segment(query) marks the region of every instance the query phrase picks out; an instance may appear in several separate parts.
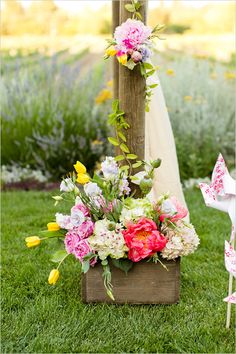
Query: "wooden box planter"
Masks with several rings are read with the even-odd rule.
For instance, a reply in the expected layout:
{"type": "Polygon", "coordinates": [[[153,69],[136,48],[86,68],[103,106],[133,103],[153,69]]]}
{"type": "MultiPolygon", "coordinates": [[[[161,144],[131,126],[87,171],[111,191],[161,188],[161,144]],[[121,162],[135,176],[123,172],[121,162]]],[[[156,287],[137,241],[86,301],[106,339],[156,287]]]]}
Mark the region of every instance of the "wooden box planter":
{"type": "Polygon", "coordinates": [[[179,302],[180,278],[180,258],[175,261],[171,261],[161,260],[167,267],[169,271],[168,271],[159,263],[156,264],[152,262],[143,261],[136,263],[127,275],[122,271],[111,265],[110,265],[112,274],[113,294],[116,301],[112,301],[107,295],[103,283],[102,270],[102,266],[99,264],[92,268],[85,274],[82,275],[82,301],[85,303],[114,303],[123,304],[127,303],[132,304],[173,304],[179,302]]]}

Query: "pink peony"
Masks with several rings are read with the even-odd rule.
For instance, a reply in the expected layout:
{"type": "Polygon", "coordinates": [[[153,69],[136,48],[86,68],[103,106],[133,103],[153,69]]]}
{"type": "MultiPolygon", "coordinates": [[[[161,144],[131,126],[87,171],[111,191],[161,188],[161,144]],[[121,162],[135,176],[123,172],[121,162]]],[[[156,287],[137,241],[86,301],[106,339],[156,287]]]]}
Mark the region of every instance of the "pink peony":
{"type": "Polygon", "coordinates": [[[175,222],[180,219],[182,219],[186,217],[188,213],[188,210],[183,206],[182,206],[176,198],[177,197],[172,196],[172,197],[166,200],[164,200],[161,206],[158,211],[159,211],[160,215],[160,221],[163,222],[166,218],[170,220],[171,222],[175,222]]]}
{"type": "Polygon", "coordinates": [[[126,19],[128,20],[116,28],[114,35],[115,40],[117,45],[116,46],[116,50],[121,52],[126,53],[130,52],[130,50],[138,50],[140,46],[146,42],[151,34],[152,31],[149,27],[144,25],[142,21],[131,19],[126,19]]]}
{"type": "Polygon", "coordinates": [[[155,223],[150,219],[145,218],[141,218],[136,224],[129,224],[127,230],[122,231],[127,246],[129,247],[128,258],[135,262],[137,262],[149,256],[150,256],[156,252],[161,251],[165,246],[167,242],[166,238],[158,231],[155,223]]]}

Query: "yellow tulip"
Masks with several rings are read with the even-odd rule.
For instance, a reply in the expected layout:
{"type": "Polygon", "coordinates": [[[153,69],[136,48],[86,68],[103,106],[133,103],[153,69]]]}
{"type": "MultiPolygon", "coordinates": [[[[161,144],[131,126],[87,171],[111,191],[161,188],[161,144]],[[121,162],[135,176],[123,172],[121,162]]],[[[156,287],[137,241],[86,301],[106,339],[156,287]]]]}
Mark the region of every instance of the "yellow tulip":
{"type": "Polygon", "coordinates": [[[125,65],[127,62],[127,56],[128,55],[124,54],[118,57],[117,58],[120,64],[121,63],[123,65],[125,65]]]}
{"type": "Polygon", "coordinates": [[[76,181],[80,184],[84,185],[84,184],[88,183],[90,179],[88,175],[83,173],[78,173],[76,181]]]}
{"type": "Polygon", "coordinates": [[[47,224],[48,231],[56,231],[60,230],[60,226],[55,222],[51,222],[47,224]]]}
{"type": "Polygon", "coordinates": [[[107,50],[106,48],[106,55],[111,56],[112,56],[116,55],[117,51],[114,46],[110,46],[107,50]]]}
{"type": "Polygon", "coordinates": [[[55,285],[59,277],[59,270],[57,269],[52,269],[49,275],[48,279],[48,283],[51,285],[55,285]]]}
{"type": "Polygon", "coordinates": [[[41,242],[40,238],[37,236],[33,236],[25,238],[26,246],[30,248],[33,247],[38,246],[41,242]]]}
{"type": "Polygon", "coordinates": [[[77,161],[75,165],[74,163],[74,167],[77,173],[79,174],[82,173],[80,174],[85,174],[86,172],[86,168],[81,162],[77,161]]]}

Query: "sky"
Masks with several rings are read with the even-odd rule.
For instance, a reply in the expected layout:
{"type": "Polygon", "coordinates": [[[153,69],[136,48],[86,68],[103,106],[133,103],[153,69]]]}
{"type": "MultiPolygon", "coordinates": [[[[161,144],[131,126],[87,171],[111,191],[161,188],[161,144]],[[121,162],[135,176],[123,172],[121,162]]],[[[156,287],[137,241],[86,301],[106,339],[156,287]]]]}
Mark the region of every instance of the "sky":
{"type": "MultiPolygon", "coordinates": [[[[58,0],[54,0],[58,7],[59,7],[69,12],[80,12],[84,7],[88,7],[88,6],[95,10],[107,3],[111,2],[111,0],[58,0]]],[[[208,3],[212,2],[212,0],[183,0],[182,2],[185,4],[189,6],[196,7],[201,7],[207,4],[208,3]]],[[[149,0],[149,8],[154,8],[159,5],[159,1],[157,0],[149,0]]],[[[20,1],[25,7],[29,6],[32,1],[38,1],[36,0],[20,0],[20,1]]],[[[166,6],[170,6],[173,1],[174,0],[164,0],[164,2],[166,6]]]]}

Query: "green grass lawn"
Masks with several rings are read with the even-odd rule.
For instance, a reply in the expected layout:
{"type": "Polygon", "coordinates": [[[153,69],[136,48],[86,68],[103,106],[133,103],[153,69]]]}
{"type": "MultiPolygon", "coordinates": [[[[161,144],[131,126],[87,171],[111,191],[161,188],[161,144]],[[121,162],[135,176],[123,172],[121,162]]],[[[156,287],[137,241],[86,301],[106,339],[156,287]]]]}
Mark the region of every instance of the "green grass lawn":
{"type": "Polygon", "coordinates": [[[55,266],[48,260],[58,240],[51,240],[34,249],[26,249],[24,242],[25,235],[37,235],[37,230],[44,228],[47,222],[52,220],[56,210],[48,193],[38,192],[2,192],[2,232],[2,259],[3,263],[2,292],[2,353],[68,353],[72,352],[119,353],[125,352],[154,353],[234,353],[234,341],[233,316],[231,330],[225,330],[226,305],[222,300],[227,294],[228,275],[224,265],[224,239],[229,239],[230,229],[230,222],[227,215],[212,209],[206,208],[199,191],[187,191],[186,196],[190,208],[192,220],[201,238],[201,242],[198,252],[182,260],[181,269],[181,299],[179,304],[170,306],[160,305],[134,306],[99,305],[86,305],[81,303],[80,290],[80,266],[71,256],[61,268],[61,279],[54,288],[46,283],[50,270],[55,266]]]}

